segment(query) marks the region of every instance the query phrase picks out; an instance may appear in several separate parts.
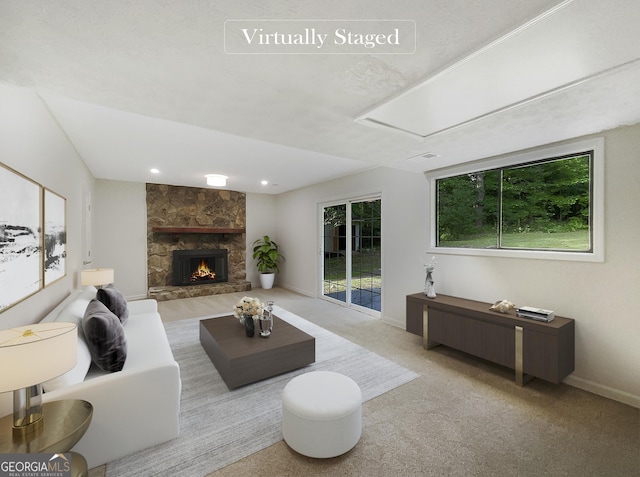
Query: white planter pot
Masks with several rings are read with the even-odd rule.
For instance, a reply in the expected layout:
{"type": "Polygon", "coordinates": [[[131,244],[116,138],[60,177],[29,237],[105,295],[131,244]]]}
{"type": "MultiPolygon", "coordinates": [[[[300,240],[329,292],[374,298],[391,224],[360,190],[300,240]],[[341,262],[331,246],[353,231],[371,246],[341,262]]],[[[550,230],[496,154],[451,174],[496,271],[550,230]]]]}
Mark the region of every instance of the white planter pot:
{"type": "Polygon", "coordinates": [[[264,289],[271,289],[273,286],[275,277],[275,273],[260,273],[260,279],[261,287],[264,289]]]}

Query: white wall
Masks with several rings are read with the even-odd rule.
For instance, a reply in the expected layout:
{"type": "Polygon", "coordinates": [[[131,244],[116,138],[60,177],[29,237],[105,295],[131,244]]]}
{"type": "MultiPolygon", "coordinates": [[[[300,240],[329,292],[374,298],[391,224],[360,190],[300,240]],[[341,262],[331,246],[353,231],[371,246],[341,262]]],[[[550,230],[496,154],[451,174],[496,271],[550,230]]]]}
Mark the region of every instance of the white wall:
{"type": "MultiPolygon", "coordinates": [[[[251,281],[252,287],[259,287],[260,285],[256,262],[252,257],[252,250],[254,241],[261,238],[265,235],[269,235],[272,240],[279,244],[276,220],[276,200],[274,195],[248,193],[246,196],[246,245],[247,249],[246,272],[247,280],[251,281]]],[[[280,278],[276,277],[275,285],[279,285],[280,278]]]]}
{"type": "Polygon", "coordinates": [[[83,254],[82,250],[83,232],[82,224],[83,188],[92,191],[94,179],[44,104],[35,92],[29,89],[0,84],[0,161],[26,176],[66,198],[67,230],[67,241],[66,276],[30,297],[0,314],[0,329],[37,322],[60,301],[79,283],[79,272],[82,268],[83,254]]]}
{"type": "MultiPolygon", "coordinates": [[[[144,183],[103,180],[96,180],[94,199],[93,260],[91,267],[107,267],[115,269],[115,285],[130,299],[147,297],[147,230],[146,207],[146,187],[144,183]]],[[[263,194],[247,194],[246,201],[247,224],[246,229],[247,257],[246,264],[247,280],[251,281],[253,287],[259,287],[259,278],[255,262],[251,257],[252,242],[266,234],[276,241],[277,233],[275,203],[275,196],[263,194]]]]}
{"type": "Polygon", "coordinates": [[[321,236],[320,223],[321,217],[320,204],[336,200],[361,197],[381,193],[382,197],[382,270],[383,281],[382,314],[383,320],[405,328],[405,294],[420,292],[424,278],[422,262],[427,243],[425,206],[427,198],[425,178],[420,174],[383,168],[373,170],[283,194],[277,196],[277,237],[286,261],[281,274],[281,285],[306,295],[315,296],[320,295],[320,259],[321,236]]]}
{"type": "Polygon", "coordinates": [[[633,311],[640,308],[640,295],[638,291],[640,272],[635,245],[640,233],[640,217],[635,206],[640,202],[640,124],[632,127],[619,128],[604,134],[605,144],[605,262],[596,263],[457,256],[440,256],[437,274],[438,288],[440,292],[489,302],[505,298],[517,304],[537,306],[554,310],[560,315],[576,319],[576,371],[566,380],[570,384],[640,407],[640,321],[633,311]]]}
{"type": "Polygon", "coordinates": [[[96,180],[93,204],[93,261],[90,268],[114,268],[114,284],[130,299],[147,298],[147,228],[146,187],[144,183],[103,180],[96,180]]]}
{"type": "MultiPolygon", "coordinates": [[[[438,264],[434,276],[438,292],[490,303],[505,298],[516,303],[544,307],[576,320],[576,370],[566,381],[570,384],[640,407],[640,321],[635,313],[640,307],[640,268],[636,246],[640,232],[640,215],[637,210],[640,197],[640,125],[612,130],[605,134],[605,263],[594,263],[444,255],[437,255],[438,264]]],[[[287,258],[281,277],[283,286],[314,297],[318,294],[319,260],[318,203],[378,191],[383,192],[383,320],[404,327],[405,295],[422,291],[424,278],[422,263],[427,244],[427,181],[420,175],[385,169],[378,169],[277,196],[278,237],[287,258]]]]}

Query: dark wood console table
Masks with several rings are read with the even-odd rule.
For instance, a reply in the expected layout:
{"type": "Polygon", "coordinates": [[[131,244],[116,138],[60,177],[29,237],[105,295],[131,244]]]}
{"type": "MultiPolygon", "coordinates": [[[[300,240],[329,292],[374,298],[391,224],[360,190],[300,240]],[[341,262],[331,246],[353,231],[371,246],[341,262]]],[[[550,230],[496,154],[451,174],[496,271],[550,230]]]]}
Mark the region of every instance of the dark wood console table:
{"type": "Polygon", "coordinates": [[[530,379],[535,377],[558,384],[574,370],[575,362],[575,323],[573,319],[556,316],[554,320],[548,323],[517,317],[513,310],[505,314],[490,310],[491,304],[444,295],[439,295],[433,299],[428,299],[422,292],[406,296],[406,331],[423,337],[423,345],[426,350],[441,344],[510,368],[515,370],[515,380],[518,385],[523,385],[530,379]]]}

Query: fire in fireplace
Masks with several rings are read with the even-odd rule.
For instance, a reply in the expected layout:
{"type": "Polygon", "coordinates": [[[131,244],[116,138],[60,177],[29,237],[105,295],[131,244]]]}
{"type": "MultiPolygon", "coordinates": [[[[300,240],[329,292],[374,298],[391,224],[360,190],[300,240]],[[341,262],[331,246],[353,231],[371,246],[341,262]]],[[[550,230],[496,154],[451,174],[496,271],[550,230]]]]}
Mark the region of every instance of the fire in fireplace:
{"type": "Polygon", "coordinates": [[[214,270],[210,269],[208,264],[208,260],[203,258],[195,271],[191,274],[190,281],[194,282],[215,280],[216,274],[214,270]]]}
{"type": "Polygon", "coordinates": [[[225,249],[212,249],[208,250],[173,250],[173,263],[172,284],[178,286],[184,286],[228,281],[228,251],[225,249]]]}

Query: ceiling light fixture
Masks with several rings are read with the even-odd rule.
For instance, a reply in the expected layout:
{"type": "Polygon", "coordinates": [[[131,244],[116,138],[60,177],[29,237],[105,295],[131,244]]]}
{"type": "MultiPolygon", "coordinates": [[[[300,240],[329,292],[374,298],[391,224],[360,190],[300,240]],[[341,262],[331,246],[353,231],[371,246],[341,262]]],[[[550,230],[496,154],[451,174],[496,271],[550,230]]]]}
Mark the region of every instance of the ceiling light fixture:
{"type": "Polygon", "coordinates": [[[266,180],[262,180],[261,183],[264,187],[265,186],[268,184],[268,181],[266,180]]]}
{"type": "Polygon", "coordinates": [[[160,173],[159,169],[155,168],[151,168],[153,169],[150,169],[150,172],[154,174],[158,174],[160,173]]]}
{"type": "Polygon", "coordinates": [[[416,162],[420,161],[424,159],[433,159],[439,157],[440,157],[440,155],[432,152],[426,152],[409,158],[406,160],[416,162]]]}
{"type": "Polygon", "coordinates": [[[208,174],[205,176],[207,179],[207,184],[211,186],[215,186],[219,187],[226,186],[226,181],[228,177],[223,175],[217,174],[208,174]]]}

